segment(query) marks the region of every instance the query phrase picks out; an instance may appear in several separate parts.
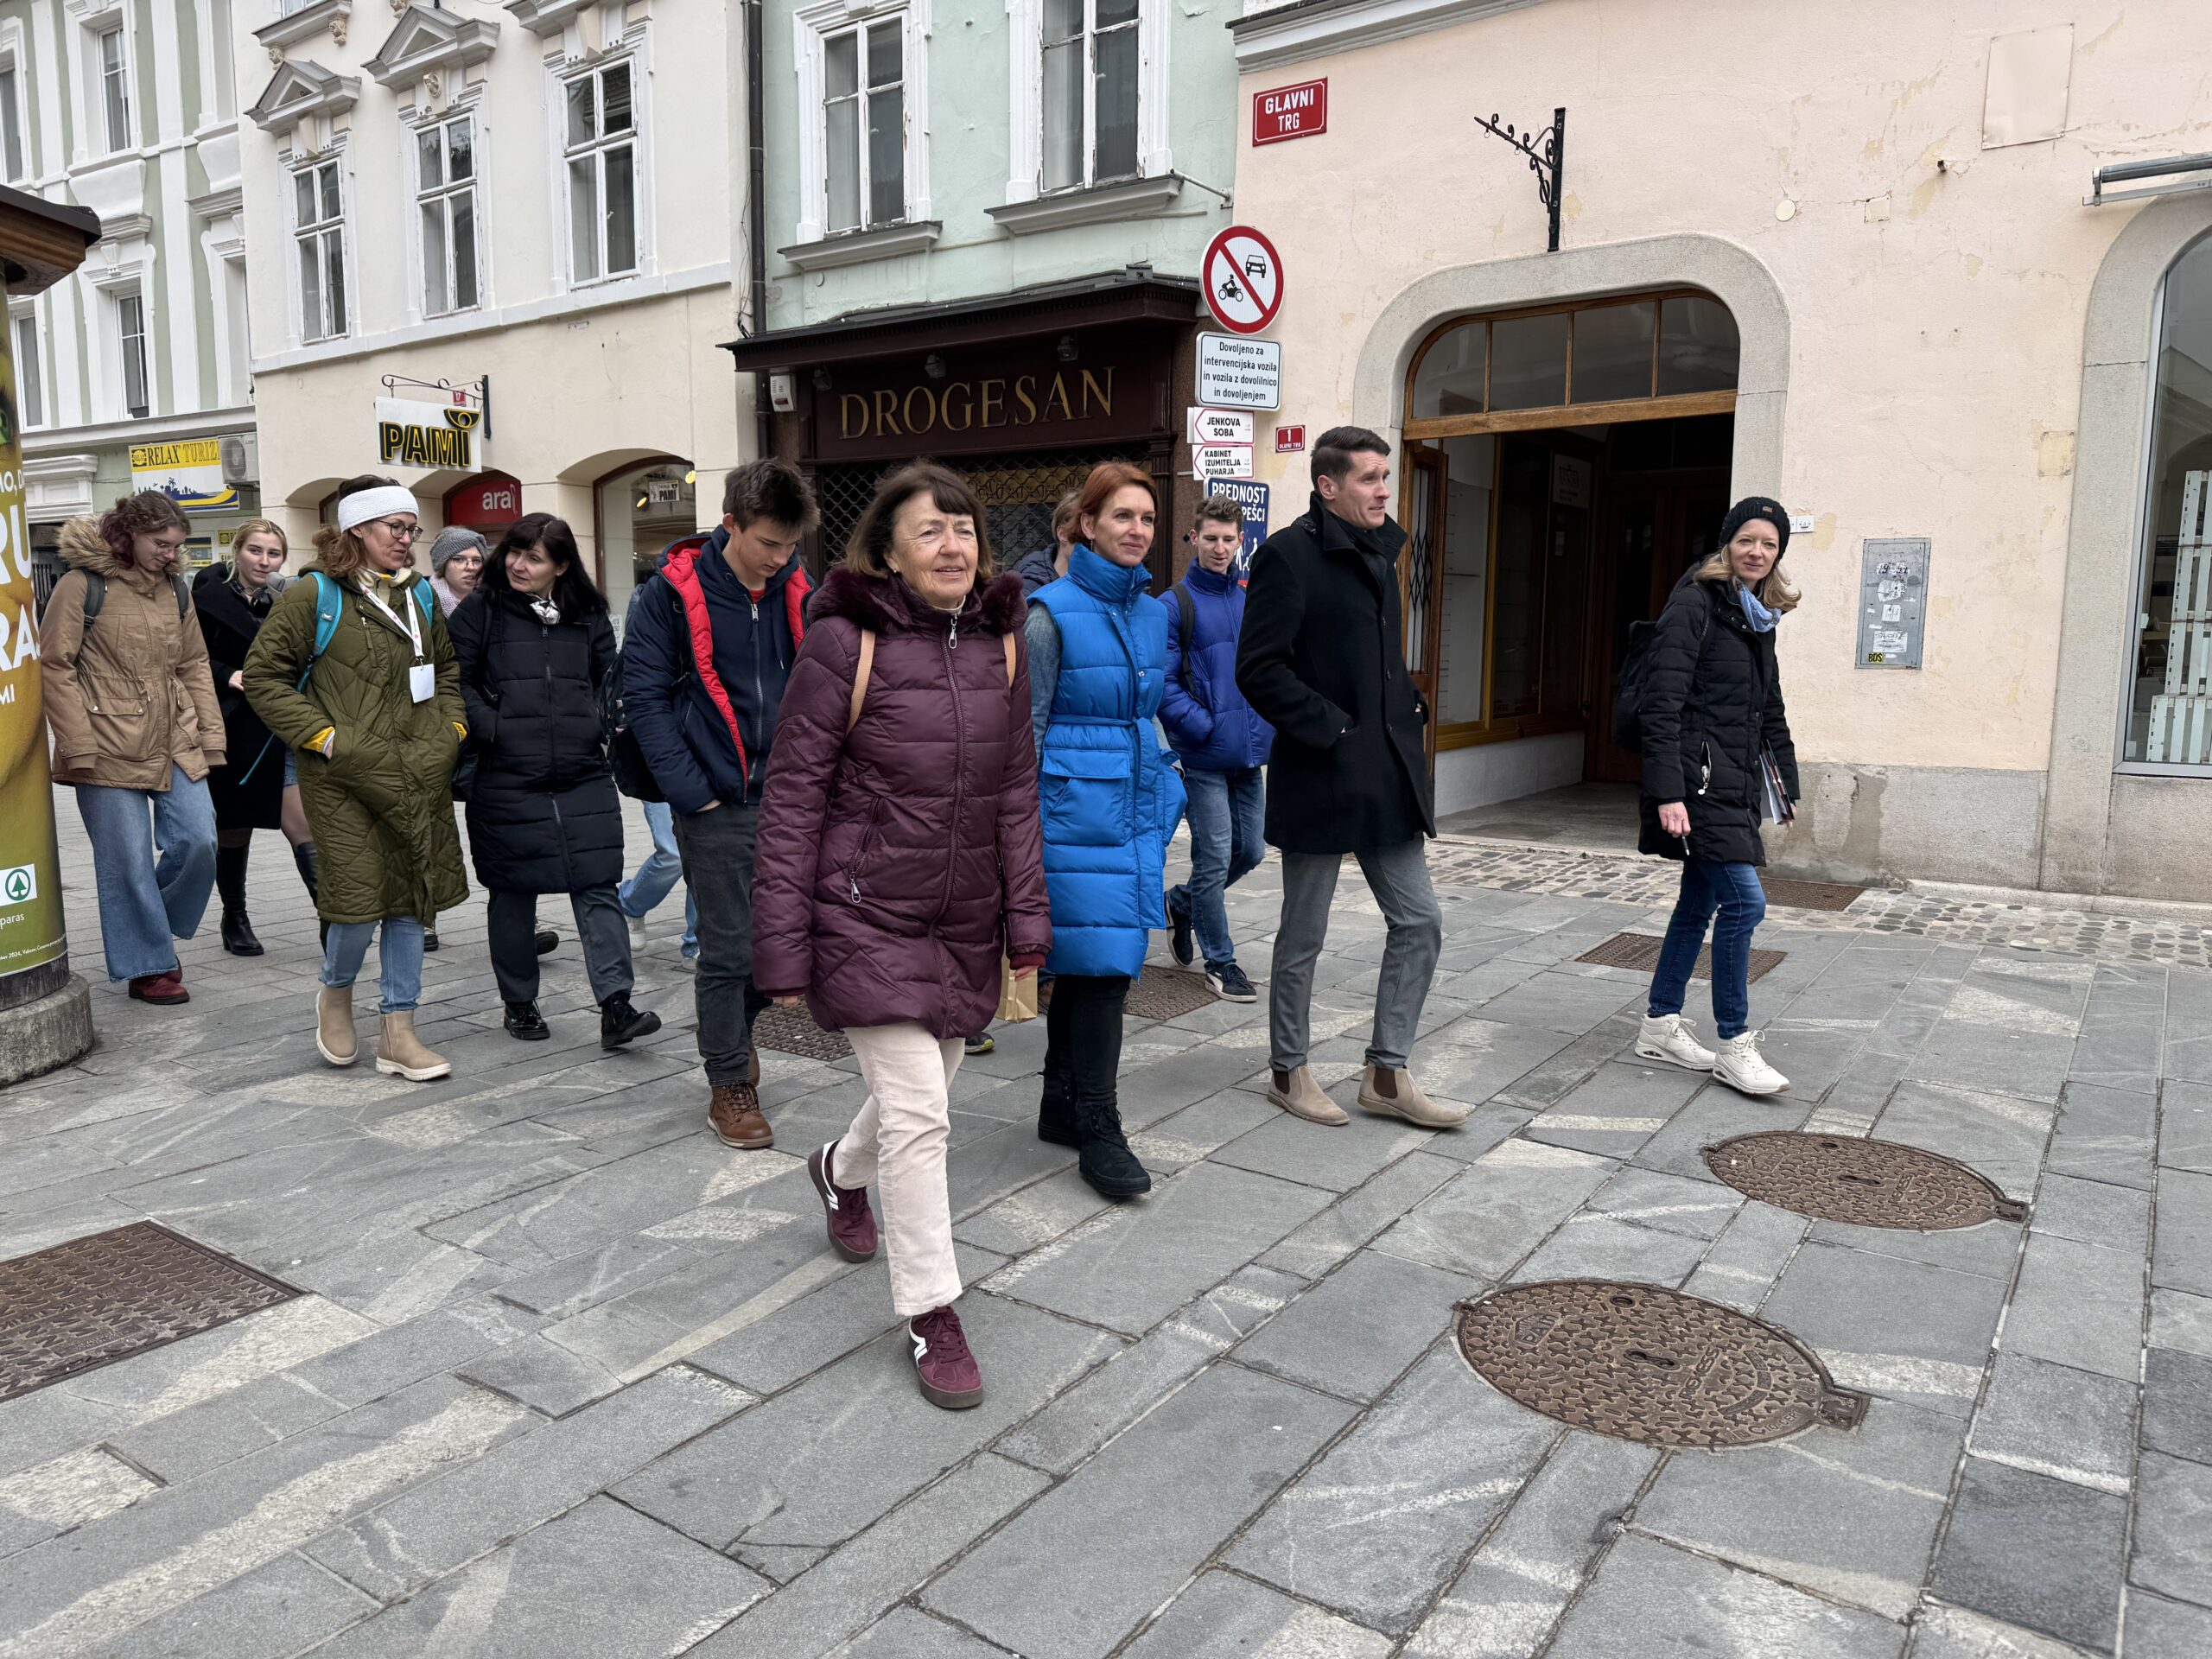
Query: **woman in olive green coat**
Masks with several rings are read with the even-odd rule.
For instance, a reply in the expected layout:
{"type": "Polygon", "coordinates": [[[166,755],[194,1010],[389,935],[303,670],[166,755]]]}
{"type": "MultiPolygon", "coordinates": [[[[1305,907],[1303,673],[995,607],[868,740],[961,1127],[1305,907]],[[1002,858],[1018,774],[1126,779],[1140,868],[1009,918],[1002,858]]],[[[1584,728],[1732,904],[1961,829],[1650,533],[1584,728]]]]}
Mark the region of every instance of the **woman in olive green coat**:
{"type": "Polygon", "coordinates": [[[416,521],[413,496],[391,480],[365,475],[340,486],[334,525],[317,532],[318,562],[276,602],[244,664],[244,693],[266,727],[296,752],[301,799],[321,854],[318,913],[328,926],[317,1007],[317,1047],[332,1065],[350,1065],[357,1057],[351,988],[379,925],[382,1031],[376,1068],[416,1081],[448,1076],[449,1064],[422,1045],[412,1028],[420,988],[424,928],[467,893],[448,787],[465,724],[456,664],[441,609],[410,564],[416,521]],[[315,652],[320,597],[330,583],[340,594],[339,623],[321,653],[315,652]]]}

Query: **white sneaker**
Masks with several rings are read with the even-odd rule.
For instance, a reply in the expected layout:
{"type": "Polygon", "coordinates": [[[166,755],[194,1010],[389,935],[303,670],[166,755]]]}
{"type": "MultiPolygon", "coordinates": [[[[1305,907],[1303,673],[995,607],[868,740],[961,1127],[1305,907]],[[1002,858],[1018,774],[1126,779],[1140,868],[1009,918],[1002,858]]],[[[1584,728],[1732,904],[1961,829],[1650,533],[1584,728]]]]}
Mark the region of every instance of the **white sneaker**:
{"type": "Polygon", "coordinates": [[[1713,1071],[1717,1056],[1696,1041],[1694,1025],[1680,1014],[1644,1018],[1633,1052],[1637,1058],[1665,1062],[1698,1071],[1713,1071]]]}
{"type": "Polygon", "coordinates": [[[1789,1080],[1768,1064],[1759,1052],[1760,1033],[1747,1032],[1735,1038],[1721,1039],[1713,1070],[1717,1078],[1748,1096],[1761,1096],[1779,1093],[1789,1089],[1789,1080]]]}

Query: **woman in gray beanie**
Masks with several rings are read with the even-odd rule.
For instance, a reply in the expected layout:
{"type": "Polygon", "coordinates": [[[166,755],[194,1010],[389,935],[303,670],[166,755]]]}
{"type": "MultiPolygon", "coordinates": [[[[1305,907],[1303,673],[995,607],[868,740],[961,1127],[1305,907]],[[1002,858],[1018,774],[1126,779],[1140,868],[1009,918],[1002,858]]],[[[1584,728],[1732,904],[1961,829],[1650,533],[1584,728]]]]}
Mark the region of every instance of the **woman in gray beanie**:
{"type": "Polygon", "coordinates": [[[441,531],[431,544],[432,588],[444,615],[449,617],[461,601],[475,589],[488,547],[487,540],[477,531],[459,526],[449,526],[441,531]]]}

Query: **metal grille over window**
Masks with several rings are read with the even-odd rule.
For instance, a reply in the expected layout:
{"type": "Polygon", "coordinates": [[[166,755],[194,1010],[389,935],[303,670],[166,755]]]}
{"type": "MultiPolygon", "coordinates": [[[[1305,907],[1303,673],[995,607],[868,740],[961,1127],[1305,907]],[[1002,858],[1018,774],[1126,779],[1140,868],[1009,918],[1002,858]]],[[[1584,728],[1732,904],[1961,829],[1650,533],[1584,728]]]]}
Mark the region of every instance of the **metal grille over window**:
{"type": "Polygon", "coordinates": [[[464,117],[425,129],[417,134],[418,194],[423,268],[423,303],[425,314],[432,316],[474,308],[480,302],[475,203],[475,175],[473,117],[464,117]]]}
{"type": "Polygon", "coordinates": [[[572,277],[578,283],[635,271],[639,264],[635,130],[630,63],[611,64],[568,81],[565,87],[566,142],[572,277]]]}
{"type": "MultiPolygon", "coordinates": [[[[986,508],[986,531],[998,569],[1008,571],[1025,554],[1052,543],[1051,516],[1062,494],[1078,486],[1096,464],[1119,460],[1148,465],[1148,451],[1142,444],[1003,455],[948,463],[966,480],[986,508]]],[[[812,474],[821,514],[813,565],[817,570],[842,557],[851,534],[880,479],[900,461],[822,467],[812,474]]]]}

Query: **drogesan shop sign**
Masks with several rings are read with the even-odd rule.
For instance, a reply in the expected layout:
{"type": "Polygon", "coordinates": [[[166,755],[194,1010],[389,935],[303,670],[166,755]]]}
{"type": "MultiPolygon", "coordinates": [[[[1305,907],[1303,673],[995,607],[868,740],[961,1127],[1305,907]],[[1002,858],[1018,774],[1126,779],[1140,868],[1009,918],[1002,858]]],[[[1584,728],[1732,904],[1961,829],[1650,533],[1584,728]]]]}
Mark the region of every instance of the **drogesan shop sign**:
{"type": "Polygon", "coordinates": [[[374,401],[379,461],[384,464],[431,469],[478,470],[482,462],[479,434],[482,410],[459,402],[451,404],[380,397],[374,401]]]}

